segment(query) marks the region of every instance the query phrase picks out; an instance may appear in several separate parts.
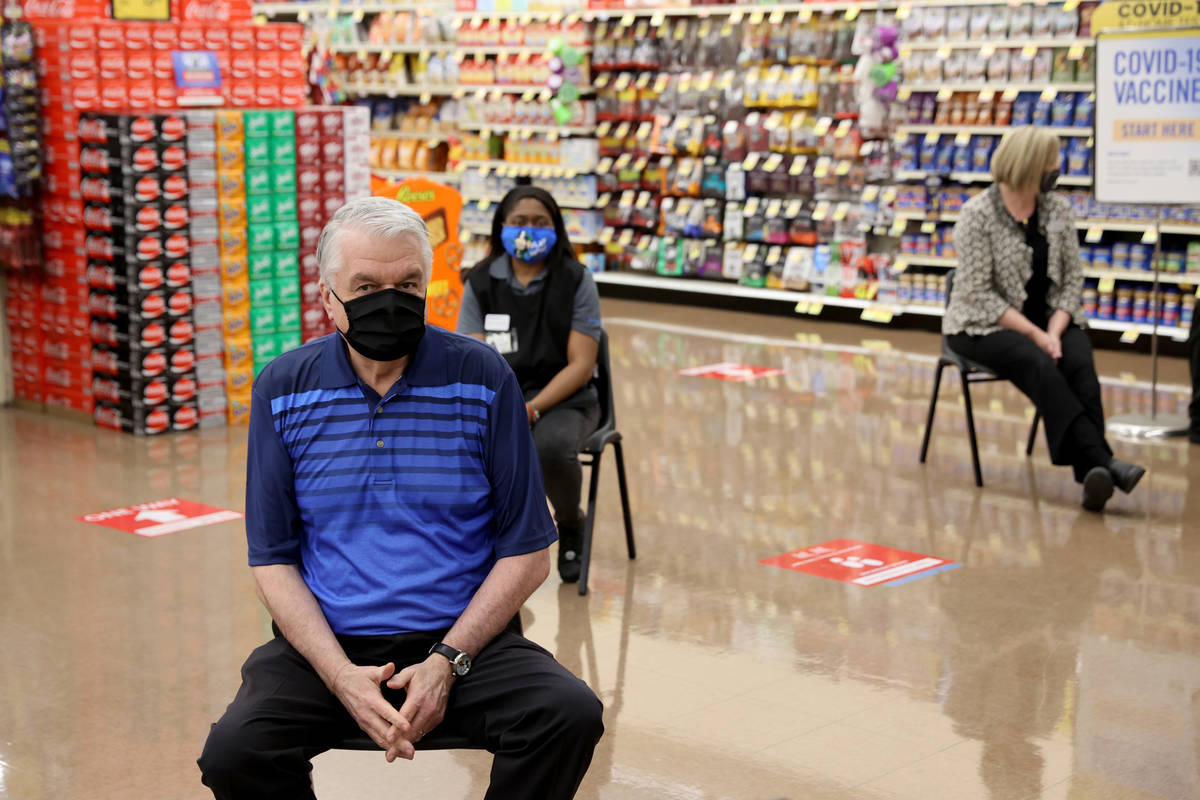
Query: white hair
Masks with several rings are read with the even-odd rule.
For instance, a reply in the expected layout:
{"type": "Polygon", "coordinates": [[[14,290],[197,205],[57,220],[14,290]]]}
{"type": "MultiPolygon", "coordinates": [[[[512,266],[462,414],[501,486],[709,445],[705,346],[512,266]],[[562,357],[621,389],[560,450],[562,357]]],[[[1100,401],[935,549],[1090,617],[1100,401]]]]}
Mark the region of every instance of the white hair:
{"type": "Polygon", "coordinates": [[[416,242],[425,281],[429,282],[432,270],[433,254],[426,225],[420,215],[407,205],[385,197],[372,196],[352,200],[338,209],[321,232],[316,253],[321,278],[327,286],[332,286],[332,277],[342,265],[341,239],[346,229],[351,228],[381,239],[409,238],[416,242]]]}

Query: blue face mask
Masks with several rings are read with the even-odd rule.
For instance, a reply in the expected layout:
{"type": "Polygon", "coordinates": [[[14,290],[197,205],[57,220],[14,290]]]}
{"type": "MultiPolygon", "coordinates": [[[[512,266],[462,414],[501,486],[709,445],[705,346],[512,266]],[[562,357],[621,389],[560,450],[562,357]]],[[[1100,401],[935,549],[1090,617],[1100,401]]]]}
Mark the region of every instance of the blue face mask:
{"type": "Polygon", "coordinates": [[[545,259],[554,247],[557,241],[556,229],[537,227],[504,225],[501,234],[502,243],[507,253],[514,258],[524,262],[531,263],[539,262],[545,259]]]}

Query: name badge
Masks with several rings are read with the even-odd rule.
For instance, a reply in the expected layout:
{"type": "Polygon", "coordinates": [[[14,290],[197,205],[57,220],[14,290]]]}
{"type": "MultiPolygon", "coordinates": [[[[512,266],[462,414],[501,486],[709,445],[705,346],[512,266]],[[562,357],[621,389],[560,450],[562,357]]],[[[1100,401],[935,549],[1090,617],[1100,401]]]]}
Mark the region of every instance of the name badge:
{"type": "Polygon", "coordinates": [[[485,332],[506,332],[510,330],[511,326],[510,315],[506,314],[486,314],[484,322],[484,326],[485,332]]]}
{"type": "Polygon", "coordinates": [[[507,330],[503,331],[493,331],[485,334],[485,339],[486,343],[494,347],[500,354],[505,355],[516,353],[518,349],[517,333],[516,330],[507,330]]]}

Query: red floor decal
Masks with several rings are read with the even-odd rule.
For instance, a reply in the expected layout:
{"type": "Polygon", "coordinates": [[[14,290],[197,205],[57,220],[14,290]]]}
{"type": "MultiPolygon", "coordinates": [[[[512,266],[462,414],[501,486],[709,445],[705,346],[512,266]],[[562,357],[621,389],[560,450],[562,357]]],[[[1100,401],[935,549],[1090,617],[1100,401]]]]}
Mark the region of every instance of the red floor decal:
{"type": "Polygon", "coordinates": [[[106,526],[144,537],[156,537],[194,528],[240,519],[245,515],[239,512],[217,508],[177,498],[169,498],[96,513],[86,514],[77,518],[79,521],[106,526]]]}
{"type": "Polygon", "coordinates": [[[960,566],[954,562],[939,558],[852,540],[835,540],[759,561],[760,563],[861,586],[893,585],[960,566]]]}
{"type": "Polygon", "coordinates": [[[694,377],[702,377],[735,382],[747,382],[768,377],[780,376],[786,374],[784,370],[775,368],[747,366],[730,362],[721,363],[685,369],[678,372],[679,376],[694,377]]]}

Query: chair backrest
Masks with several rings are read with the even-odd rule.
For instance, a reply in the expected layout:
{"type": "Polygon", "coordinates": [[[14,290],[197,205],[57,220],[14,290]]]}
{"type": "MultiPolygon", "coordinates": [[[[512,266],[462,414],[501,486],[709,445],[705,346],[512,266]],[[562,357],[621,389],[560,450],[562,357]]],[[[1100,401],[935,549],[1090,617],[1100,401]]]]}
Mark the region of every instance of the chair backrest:
{"type": "Polygon", "coordinates": [[[596,387],[599,401],[600,415],[597,431],[615,430],[615,412],[611,376],[611,367],[609,353],[609,339],[606,331],[602,329],[598,350],[593,385],[596,387]]]}

